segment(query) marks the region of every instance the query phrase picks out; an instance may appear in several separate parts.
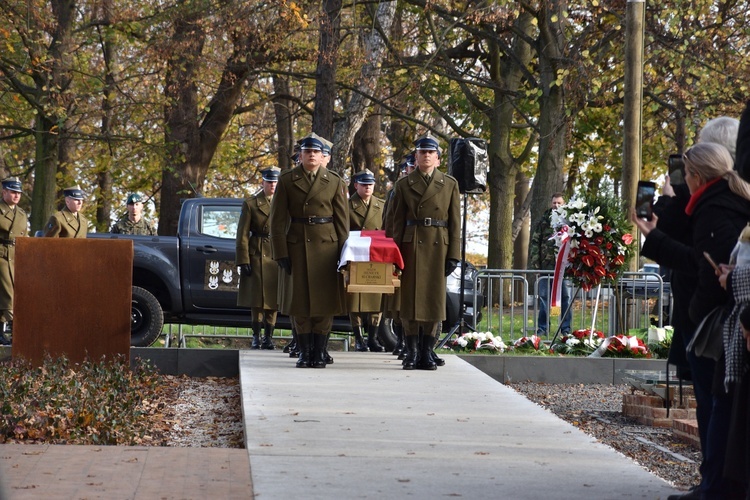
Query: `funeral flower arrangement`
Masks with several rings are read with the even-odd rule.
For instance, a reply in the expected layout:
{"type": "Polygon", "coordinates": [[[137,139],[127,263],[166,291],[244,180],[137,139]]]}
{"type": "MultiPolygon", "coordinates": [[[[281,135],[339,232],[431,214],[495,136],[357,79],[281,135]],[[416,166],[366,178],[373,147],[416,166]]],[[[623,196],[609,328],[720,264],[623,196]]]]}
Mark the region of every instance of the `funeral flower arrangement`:
{"type": "Polygon", "coordinates": [[[619,334],[608,338],[602,346],[607,343],[605,357],[616,357],[639,358],[651,358],[651,353],[642,339],[634,335],[630,336],[619,334]]]}
{"type": "Polygon", "coordinates": [[[565,273],[574,283],[587,291],[603,282],[614,283],[625,270],[625,266],[633,251],[633,236],[628,232],[629,224],[619,201],[610,197],[601,197],[590,200],[575,197],[567,204],[552,211],[551,224],[555,232],[555,243],[567,258],[565,273]]]}
{"type": "Polygon", "coordinates": [[[602,343],[605,338],[604,333],[597,330],[592,333],[590,329],[582,329],[563,336],[551,346],[550,350],[556,353],[587,356],[593,353],[602,343]]]}
{"type": "Polygon", "coordinates": [[[460,352],[470,352],[483,351],[497,353],[505,352],[507,348],[500,336],[496,336],[489,332],[469,332],[463,334],[448,344],[451,349],[460,352]]]}
{"type": "Polygon", "coordinates": [[[513,342],[513,350],[516,351],[538,351],[542,343],[542,339],[536,335],[532,335],[528,337],[525,336],[520,338],[513,342]]]}

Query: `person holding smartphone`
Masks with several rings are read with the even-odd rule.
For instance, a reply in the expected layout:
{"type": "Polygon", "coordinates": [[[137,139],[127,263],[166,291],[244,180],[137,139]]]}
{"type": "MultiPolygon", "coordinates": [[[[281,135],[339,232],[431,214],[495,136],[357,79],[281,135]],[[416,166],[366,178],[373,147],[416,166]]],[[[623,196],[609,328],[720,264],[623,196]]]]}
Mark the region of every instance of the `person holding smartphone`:
{"type": "MultiPolygon", "coordinates": [[[[680,304],[686,321],[684,333],[690,337],[702,319],[713,309],[728,302],[728,294],[721,288],[713,268],[702,252],[708,252],[717,263],[727,262],[740,233],[750,218],[750,185],[741,179],[733,168],[733,159],[726,147],[713,143],[698,143],[686,151],[683,157],[685,165],[685,181],[691,195],[685,209],[691,231],[691,240],[689,245],[671,237],[658,227],[659,217],[655,214],[650,221],[637,217],[634,210],[631,217],[645,237],[642,254],[676,271],[689,273],[697,268],[697,281],[688,300],[680,304]]],[[[704,458],[701,468],[702,478],[697,494],[705,498],[724,498],[731,489],[723,475],[732,399],[723,388],[723,359],[716,363],[706,358],[689,359],[698,401],[699,430],[704,458]]],[[[699,496],[683,496],[688,499],[699,496]]]]}

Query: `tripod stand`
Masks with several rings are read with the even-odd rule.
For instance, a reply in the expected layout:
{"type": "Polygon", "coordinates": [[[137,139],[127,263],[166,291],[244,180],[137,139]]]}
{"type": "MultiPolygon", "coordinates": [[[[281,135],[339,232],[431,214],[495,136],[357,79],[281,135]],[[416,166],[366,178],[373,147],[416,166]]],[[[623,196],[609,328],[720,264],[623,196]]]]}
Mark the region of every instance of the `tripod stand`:
{"type": "Polygon", "coordinates": [[[474,332],[476,330],[466,323],[464,319],[466,306],[465,305],[465,279],[466,255],[466,237],[467,215],[467,201],[468,195],[464,191],[463,196],[463,220],[461,238],[461,254],[460,271],[459,294],[459,305],[458,318],[455,325],[451,329],[438,343],[436,347],[442,348],[454,334],[458,333],[459,338],[463,333],[465,328],[474,332]]]}

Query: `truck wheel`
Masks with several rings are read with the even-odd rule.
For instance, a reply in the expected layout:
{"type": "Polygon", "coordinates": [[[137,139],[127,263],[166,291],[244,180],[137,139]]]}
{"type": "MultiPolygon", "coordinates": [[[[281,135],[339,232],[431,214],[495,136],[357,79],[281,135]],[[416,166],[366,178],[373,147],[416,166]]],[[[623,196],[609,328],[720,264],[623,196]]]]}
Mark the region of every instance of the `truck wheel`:
{"type": "Polygon", "coordinates": [[[393,351],[398,343],[398,340],[392,328],[392,320],[383,318],[381,321],[379,326],[378,337],[381,343],[384,347],[386,352],[390,352],[393,351]]]}
{"type": "Polygon", "coordinates": [[[149,291],[136,286],[132,286],[131,333],[131,346],[140,347],[147,347],[153,344],[157,340],[161,333],[164,321],[162,308],[157,299],[149,291]]]}

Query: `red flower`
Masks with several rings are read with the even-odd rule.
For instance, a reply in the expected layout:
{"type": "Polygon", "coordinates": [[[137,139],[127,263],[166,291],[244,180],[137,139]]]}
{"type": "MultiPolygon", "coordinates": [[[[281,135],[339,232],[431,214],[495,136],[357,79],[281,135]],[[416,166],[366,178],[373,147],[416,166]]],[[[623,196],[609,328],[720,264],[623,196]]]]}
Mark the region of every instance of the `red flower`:
{"type": "Polygon", "coordinates": [[[629,233],[627,233],[622,236],[622,241],[627,245],[628,245],[632,244],[633,240],[633,236],[629,233]]]}

